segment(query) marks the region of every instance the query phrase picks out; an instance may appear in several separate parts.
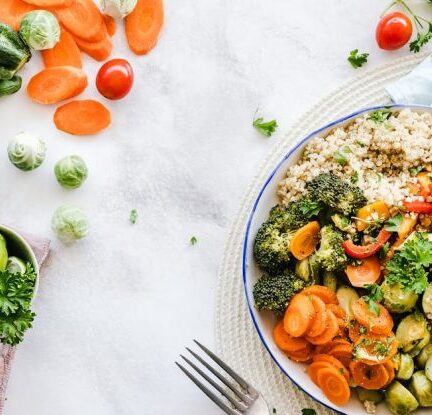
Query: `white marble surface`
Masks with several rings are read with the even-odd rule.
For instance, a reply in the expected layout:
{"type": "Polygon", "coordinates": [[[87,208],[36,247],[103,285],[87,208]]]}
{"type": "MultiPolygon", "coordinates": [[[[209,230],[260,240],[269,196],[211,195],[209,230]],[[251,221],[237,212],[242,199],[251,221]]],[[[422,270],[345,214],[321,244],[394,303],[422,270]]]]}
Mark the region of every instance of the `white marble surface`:
{"type": "MultiPolygon", "coordinates": [[[[137,77],[133,92],[124,101],[108,103],[113,113],[113,126],[95,138],[75,138],[56,131],[50,119],[54,109],[31,104],[23,93],[0,101],[1,132],[0,163],[0,208],[2,220],[28,231],[52,237],[49,220],[55,207],[67,201],[83,207],[91,219],[93,229],[89,238],[68,248],[53,240],[53,250],[44,272],[35,307],[38,318],[18,352],[8,389],[7,415],[58,415],[219,414],[218,410],[179,373],[173,362],[193,337],[213,346],[214,293],[218,266],[230,225],[254,172],[270,149],[294,120],[321,96],[357,74],[345,61],[349,51],[354,48],[370,52],[369,69],[407,53],[406,49],[395,53],[380,52],[374,44],[374,26],[387,0],[266,0],[166,0],[166,26],[158,48],[146,57],[136,58],[126,50],[121,28],[115,38],[115,56],[130,58],[137,77]],[[50,149],[43,167],[32,173],[22,173],[9,164],[6,154],[6,141],[22,129],[44,136],[50,149]],[[89,181],[77,191],[64,191],[57,185],[52,171],[55,161],[68,153],[78,153],[87,160],[90,170],[89,181]],[[276,117],[281,127],[272,139],[263,139],[250,126],[256,107],[265,118],[276,117]],[[131,226],[127,218],[132,207],[139,210],[138,224],[131,226]],[[188,244],[192,234],[199,238],[196,247],[188,244]]],[[[41,64],[37,57],[24,70],[25,78],[37,71],[41,64]]],[[[99,65],[86,60],[87,70],[93,74],[99,65]]],[[[84,96],[96,96],[93,82],[84,96]]]]}

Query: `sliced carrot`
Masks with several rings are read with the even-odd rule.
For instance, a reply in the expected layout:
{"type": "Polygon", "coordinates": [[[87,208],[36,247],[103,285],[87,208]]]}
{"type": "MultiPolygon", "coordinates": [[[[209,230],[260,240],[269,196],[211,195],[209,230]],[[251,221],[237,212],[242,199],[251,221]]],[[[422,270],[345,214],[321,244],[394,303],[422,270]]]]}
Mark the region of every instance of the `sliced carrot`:
{"type": "Polygon", "coordinates": [[[339,328],[337,320],[334,314],[330,310],[326,310],[327,317],[326,322],[326,328],[324,332],[320,335],[315,337],[306,336],[306,340],[310,342],[311,344],[316,345],[322,345],[327,343],[333,340],[337,335],[339,331],[339,328]]]}
{"type": "Polygon", "coordinates": [[[366,328],[356,321],[352,321],[349,325],[348,327],[348,331],[349,337],[351,341],[355,342],[363,335],[368,334],[368,330],[366,328]]]}
{"type": "Polygon", "coordinates": [[[327,398],[332,402],[337,405],[344,405],[349,401],[350,397],[350,388],[348,382],[345,378],[337,369],[332,367],[324,368],[318,371],[317,378],[318,384],[327,398]]]}
{"type": "Polygon", "coordinates": [[[394,380],[395,376],[395,368],[393,362],[390,360],[387,361],[383,363],[383,364],[386,369],[389,376],[389,379],[386,385],[383,386],[385,387],[387,386],[394,380]]]}
{"type": "Polygon", "coordinates": [[[319,235],[320,227],[319,222],[314,221],[305,225],[296,231],[293,237],[290,242],[289,248],[291,253],[296,259],[301,260],[305,259],[313,253],[319,241],[319,235]]]}
{"type": "Polygon", "coordinates": [[[343,374],[345,378],[349,381],[349,376],[350,378],[349,372],[345,366],[336,358],[332,356],[324,354],[319,354],[321,355],[314,355],[313,358],[313,362],[325,362],[329,363],[334,367],[339,370],[341,374],[343,374]]]}
{"type": "Polygon", "coordinates": [[[361,260],[360,265],[348,265],[346,269],[346,273],[350,282],[352,286],[357,287],[363,287],[364,285],[376,283],[379,279],[381,275],[381,264],[376,256],[372,256],[361,260]]]}
{"type": "Polygon", "coordinates": [[[109,58],[111,54],[113,46],[111,39],[108,35],[96,42],[89,42],[76,37],[75,40],[80,50],[87,54],[97,61],[103,61],[109,58]]]}
{"type": "Polygon", "coordinates": [[[284,316],[284,325],[285,331],[294,337],[301,337],[307,332],[312,322],[312,320],[315,315],[315,310],[311,301],[310,298],[302,294],[296,294],[290,302],[284,316]]]}
{"type": "Polygon", "coordinates": [[[308,346],[303,349],[300,350],[295,352],[286,352],[286,355],[292,360],[298,362],[307,362],[311,360],[312,358],[313,352],[312,348],[310,344],[308,344],[308,346]]]}
{"type": "Polygon", "coordinates": [[[328,355],[333,356],[344,364],[344,366],[348,367],[350,362],[352,361],[352,355],[353,349],[352,345],[341,344],[335,346],[328,351],[328,355]]]}
{"type": "Polygon", "coordinates": [[[64,66],[71,66],[79,68],[82,68],[82,63],[80,51],[73,37],[66,29],[62,28],[59,42],[51,49],[41,51],[45,67],[64,66]]]}
{"type": "Polygon", "coordinates": [[[25,2],[21,0],[1,0],[0,13],[0,21],[10,26],[14,29],[19,31],[20,24],[23,16],[28,13],[36,9],[36,7],[25,2]]]}
{"type": "Polygon", "coordinates": [[[348,320],[347,315],[342,307],[338,305],[334,304],[329,304],[328,303],[327,308],[332,311],[335,315],[338,321],[338,324],[340,328],[344,328],[348,325],[348,320]]]}
{"type": "Polygon", "coordinates": [[[318,385],[318,373],[321,369],[335,366],[331,363],[326,361],[315,361],[314,359],[313,363],[310,364],[307,369],[307,372],[312,381],[317,385],[318,385]]]}
{"type": "Polygon", "coordinates": [[[113,37],[115,35],[117,28],[116,22],[114,18],[110,16],[104,14],[103,16],[104,20],[109,36],[113,37]]]}
{"type": "Polygon", "coordinates": [[[96,42],[102,39],[105,35],[106,29],[102,15],[95,3],[91,0],[73,0],[70,6],[56,9],[55,11],[58,18],[63,25],[70,32],[75,36],[90,42],[96,42]]]}
{"type": "Polygon", "coordinates": [[[156,46],[164,23],[164,9],[162,0],[139,0],[133,11],[125,18],[125,28],[127,40],[130,48],[133,52],[139,55],[142,55],[147,53],[156,46]]]}
{"type": "Polygon", "coordinates": [[[110,125],[111,121],[111,115],[109,110],[103,105],[97,101],[93,100],[79,100],[75,101],[72,101],[59,107],[54,114],[54,123],[59,130],[75,135],[91,135],[96,134],[110,125]]]}
{"type": "Polygon", "coordinates": [[[319,297],[324,303],[329,304],[338,304],[338,301],[335,292],[333,291],[329,288],[325,286],[317,285],[311,285],[311,286],[304,288],[301,292],[302,294],[307,295],[315,295],[319,297]]]}
{"type": "Polygon", "coordinates": [[[368,226],[368,222],[377,220],[378,219],[383,220],[387,220],[390,216],[390,212],[388,207],[386,203],[382,201],[377,201],[367,205],[358,210],[357,215],[356,226],[358,231],[364,231],[368,226]]]}
{"type": "Polygon", "coordinates": [[[286,352],[296,352],[306,348],[308,346],[308,342],[303,338],[297,338],[293,337],[287,333],[284,329],[284,324],[282,319],[275,327],[273,331],[273,338],[275,342],[279,349],[286,352]]]}
{"type": "Polygon", "coordinates": [[[315,312],[312,323],[307,332],[307,335],[312,337],[317,336],[321,334],[325,331],[326,327],[327,314],[326,313],[326,305],[319,297],[314,295],[310,295],[309,298],[314,308],[315,312]]]}
{"type": "Polygon", "coordinates": [[[336,338],[324,345],[320,345],[316,347],[315,352],[317,354],[328,354],[328,351],[337,346],[338,345],[349,345],[350,347],[350,343],[345,339],[341,338],[336,338]]]}
{"type": "Polygon", "coordinates": [[[371,332],[375,334],[388,335],[392,332],[393,326],[393,320],[390,314],[385,307],[378,303],[375,304],[378,308],[378,314],[376,314],[375,310],[370,310],[368,305],[364,299],[365,298],[361,298],[352,304],[352,308],[353,314],[355,318],[361,325],[365,327],[371,332]]]}
{"type": "Polygon", "coordinates": [[[388,372],[383,364],[372,365],[368,365],[359,361],[353,361],[350,366],[350,370],[353,380],[356,385],[361,387],[365,389],[373,390],[377,390],[383,388],[388,382],[390,377],[388,372]]]}
{"type": "Polygon", "coordinates": [[[71,66],[59,66],[45,69],[33,76],[28,84],[27,89],[28,96],[34,101],[43,104],[53,104],[73,97],[80,94],[88,86],[87,76],[82,70],[71,66]]]}
{"type": "Polygon", "coordinates": [[[395,356],[397,352],[398,344],[392,332],[391,334],[382,336],[371,334],[361,336],[355,344],[355,359],[369,365],[373,365],[387,362],[395,356]]]}
{"type": "Polygon", "coordinates": [[[48,8],[52,7],[54,8],[58,7],[60,8],[65,7],[69,7],[72,3],[73,0],[24,0],[25,2],[38,7],[39,8],[48,8]]]}

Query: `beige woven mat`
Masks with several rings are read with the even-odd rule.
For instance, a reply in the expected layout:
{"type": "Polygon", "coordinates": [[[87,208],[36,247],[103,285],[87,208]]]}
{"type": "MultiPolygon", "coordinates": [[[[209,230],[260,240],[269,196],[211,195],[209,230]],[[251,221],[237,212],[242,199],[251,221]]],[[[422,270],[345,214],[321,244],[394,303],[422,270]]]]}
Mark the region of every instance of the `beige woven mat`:
{"type": "Polygon", "coordinates": [[[386,84],[399,78],[411,70],[428,55],[420,54],[406,57],[360,75],[355,79],[346,83],[316,104],[293,125],[285,137],[277,142],[250,185],[230,232],[219,272],[216,303],[216,337],[218,353],[231,365],[259,389],[272,407],[277,408],[277,415],[301,415],[301,408],[314,408],[319,415],[335,414],[314,401],[290,382],[273,362],[260,341],[249,316],[243,291],[241,265],[242,245],[247,218],[253,203],[262,185],[277,163],[287,152],[292,145],[310,132],[328,123],[354,111],[365,107],[388,103],[389,97],[384,89],[386,84]]]}

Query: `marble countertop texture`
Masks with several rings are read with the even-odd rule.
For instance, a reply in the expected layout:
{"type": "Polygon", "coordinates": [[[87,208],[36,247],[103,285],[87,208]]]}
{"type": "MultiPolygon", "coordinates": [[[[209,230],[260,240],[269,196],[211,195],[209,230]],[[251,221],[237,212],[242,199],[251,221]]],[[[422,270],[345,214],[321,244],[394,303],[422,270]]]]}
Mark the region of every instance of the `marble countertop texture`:
{"type": "MultiPolygon", "coordinates": [[[[68,136],[56,130],[51,120],[54,108],[36,105],[26,98],[24,90],[14,96],[0,99],[1,138],[0,149],[0,210],[3,222],[53,239],[52,252],[46,264],[35,304],[37,319],[17,353],[9,385],[6,415],[126,415],[159,414],[217,415],[221,412],[180,373],[173,363],[194,337],[214,347],[214,301],[218,267],[229,230],[251,178],[275,142],[281,140],[292,122],[322,96],[363,71],[409,53],[406,49],[389,54],[375,47],[374,34],[376,22],[387,0],[217,0],[165,0],[166,25],[158,47],[146,57],[136,57],[127,50],[121,26],[115,37],[114,57],[127,57],[135,68],[136,82],[130,95],[122,101],[105,103],[112,109],[113,123],[103,134],[89,138],[68,136]],[[61,245],[50,231],[50,218],[56,207],[64,203],[72,203],[85,209],[92,223],[90,237],[71,246],[61,245]],[[19,131],[29,131],[46,139],[48,147],[47,161],[37,170],[28,174],[15,169],[7,159],[6,142],[19,131]],[[55,162],[66,154],[80,154],[87,162],[91,174],[83,187],[73,191],[62,190],[52,173],[55,162]],[[266,140],[250,126],[257,107],[261,116],[278,119],[279,131],[266,140]],[[345,61],[350,50],[356,48],[370,53],[368,66],[356,71],[345,61]],[[129,224],[129,212],[134,207],[140,212],[137,224],[129,224]],[[199,240],[195,246],[189,245],[192,235],[199,240]]],[[[90,86],[82,97],[97,97],[93,77],[100,65],[87,59],[84,66],[90,75],[90,86]]],[[[43,66],[37,55],[22,71],[26,80],[43,66]]]]}

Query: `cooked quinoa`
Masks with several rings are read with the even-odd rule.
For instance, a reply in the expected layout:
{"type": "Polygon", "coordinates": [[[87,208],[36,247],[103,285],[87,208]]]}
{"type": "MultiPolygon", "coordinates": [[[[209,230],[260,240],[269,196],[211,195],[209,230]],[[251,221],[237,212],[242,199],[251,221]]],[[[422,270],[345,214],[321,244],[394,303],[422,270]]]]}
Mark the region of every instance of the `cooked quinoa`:
{"type": "Polygon", "coordinates": [[[288,169],[286,176],[279,184],[278,194],[282,205],[286,205],[291,201],[299,198],[305,192],[305,183],[321,173],[330,171],[345,179],[351,179],[362,190],[369,201],[383,200],[390,206],[400,205],[403,200],[423,200],[421,196],[411,196],[407,184],[416,182],[409,170],[421,166],[428,171],[432,171],[432,112],[415,112],[408,109],[394,111],[388,119],[378,123],[367,114],[357,118],[347,125],[333,130],[325,136],[318,136],[307,145],[299,162],[288,169]]]}

